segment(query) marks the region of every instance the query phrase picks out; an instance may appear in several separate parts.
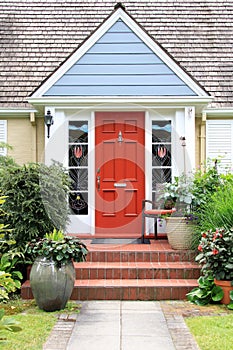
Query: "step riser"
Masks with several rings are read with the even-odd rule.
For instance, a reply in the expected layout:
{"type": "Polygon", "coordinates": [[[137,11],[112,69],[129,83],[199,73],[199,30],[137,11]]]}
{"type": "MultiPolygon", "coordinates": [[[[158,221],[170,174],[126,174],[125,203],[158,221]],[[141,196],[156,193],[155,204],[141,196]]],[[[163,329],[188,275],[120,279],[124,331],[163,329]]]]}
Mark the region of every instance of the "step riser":
{"type": "Polygon", "coordinates": [[[93,279],[198,279],[200,275],[200,268],[193,269],[195,268],[187,269],[147,269],[143,268],[139,269],[140,268],[132,269],[119,269],[105,268],[107,269],[89,268],[86,269],[82,268],[80,269],[76,268],[76,279],[79,280],[86,279],[84,280],[93,279]]]}
{"type": "Polygon", "coordinates": [[[130,252],[98,251],[88,252],[87,261],[90,262],[171,262],[188,261],[190,262],[195,260],[195,254],[189,251],[173,252],[175,251],[169,252],[130,252]]]}
{"type": "Polygon", "coordinates": [[[107,288],[103,287],[78,287],[73,290],[71,297],[72,300],[182,300],[186,299],[186,294],[191,291],[193,287],[168,287],[165,286],[161,287],[111,287],[107,288]]]}
{"type": "MultiPolygon", "coordinates": [[[[182,300],[186,299],[186,294],[192,290],[196,285],[186,287],[168,287],[164,286],[158,287],[98,287],[74,287],[70,300],[74,300],[182,300]]],[[[22,299],[33,299],[33,295],[30,287],[26,287],[22,289],[21,295],[22,299]]]]}

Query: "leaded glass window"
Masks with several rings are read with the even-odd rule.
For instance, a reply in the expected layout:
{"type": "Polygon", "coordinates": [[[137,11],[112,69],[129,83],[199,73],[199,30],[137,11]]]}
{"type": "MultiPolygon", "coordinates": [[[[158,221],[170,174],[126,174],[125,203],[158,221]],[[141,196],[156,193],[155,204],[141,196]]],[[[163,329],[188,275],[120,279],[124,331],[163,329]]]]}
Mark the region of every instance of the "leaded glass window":
{"type": "Polygon", "coordinates": [[[69,173],[71,180],[70,190],[69,197],[69,204],[72,214],[79,215],[88,215],[88,121],[81,120],[79,121],[69,121],[69,158],[68,165],[69,173]]]}
{"type": "Polygon", "coordinates": [[[172,172],[172,159],[171,154],[172,150],[171,135],[171,121],[160,120],[158,121],[152,121],[152,197],[153,201],[157,202],[157,198],[160,193],[164,183],[171,182],[172,172]]]}

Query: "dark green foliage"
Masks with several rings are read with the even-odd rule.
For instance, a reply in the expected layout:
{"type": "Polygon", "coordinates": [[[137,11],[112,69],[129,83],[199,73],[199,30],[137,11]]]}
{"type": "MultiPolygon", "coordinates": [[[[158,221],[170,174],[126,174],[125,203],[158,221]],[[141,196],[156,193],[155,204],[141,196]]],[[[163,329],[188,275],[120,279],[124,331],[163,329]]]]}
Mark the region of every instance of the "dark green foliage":
{"type": "Polygon", "coordinates": [[[59,268],[63,264],[69,263],[72,259],[75,262],[80,262],[84,261],[86,256],[88,252],[86,245],[77,238],[72,236],[66,236],[60,231],[54,229],[52,233],[47,234],[45,238],[37,240],[33,240],[27,245],[26,250],[29,255],[34,259],[37,257],[44,257],[48,259],[48,260],[52,259],[57,265],[59,268]]]}
{"type": "Polygon", "coordinates": [[[214,282],[214,278],[211,276],[206,277],[202,276],[198,279],[198,282],[199,286],[195,288],[190,292],[186,295],[189,301],[198,305],[205,305],[212,302],[218,302],[222,299],[224,294],[222,288],[218,286],[216,286],[214,282]]]}
{"type": "Polygon", "coordinates": [[[29,241],[34,238],[43,237],[46,232],[52,231],[54,227],[64,229],[68,221],[68,215],[67,194],[69,185],[68,178],[63,169],[60,165],[56,164],[50,166],[34,163],[21,166],[15,165],[2,169],[2,176],[0,180],[0,189],[2,193],[8,197],[2,208],[8,213],[3,222],[13,228],[12,235],[15,240],[17,245],[22,247],[29,241]]]}

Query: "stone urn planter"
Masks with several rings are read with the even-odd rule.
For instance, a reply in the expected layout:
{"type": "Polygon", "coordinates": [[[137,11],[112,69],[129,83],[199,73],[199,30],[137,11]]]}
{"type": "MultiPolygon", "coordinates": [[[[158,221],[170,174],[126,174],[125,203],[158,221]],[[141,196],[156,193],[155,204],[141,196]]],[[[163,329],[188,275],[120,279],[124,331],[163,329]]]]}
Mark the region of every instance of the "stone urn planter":
{"type": "Polygon", "coordinates": [[[77,237],[73,236],[64,235],[63,232],[55,230],[51,233],[46,235],[43,239],[33,240],[28,244],[26,251],[34,260],[30,274],[30,283],[33,295],[39,308],[40,308],[46,311],[53,311],[63,309],[71,296],[75,280],[75,271],[73,262],[80,262],[84,261],[88,252],[86,245],[80,241],[77,237]]]}
{"type": "Polygon", "coordinates": [[[56,264],[52,259],[48,260],[47,258],[43,257],[38,257],[33,264],[30,274],[30,283],[32,290],[33,295],[35,299],[37,306],[41,309],[47,311],[51,311],[60,310],[65,308],[67,302],[70,298],[74,286],[75,278],[75,271],[74,266],[72,261],[66,264],[62,264],[59,268],[56,264]]]}

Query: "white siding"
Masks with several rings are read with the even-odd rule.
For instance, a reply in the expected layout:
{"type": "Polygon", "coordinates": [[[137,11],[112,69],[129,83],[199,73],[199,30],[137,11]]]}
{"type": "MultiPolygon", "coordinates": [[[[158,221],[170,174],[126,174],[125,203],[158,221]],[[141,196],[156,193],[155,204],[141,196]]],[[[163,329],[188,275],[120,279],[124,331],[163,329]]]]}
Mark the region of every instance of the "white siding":
{"type": "MultiPolygon", "coordinates": [[[[0,142],[7,142],[7,121],[5,120],[0,120],[0,142]]],[[[6,155],[7,151],[6,148],[0,148],[0,156],[6,155]]]]}
{"type": "Polygon", "coordinates": [[[232,168],[233,162],[233,120],[212,120],[207,122],[207,137],[206,148],[207,158],[213,159],[221,157],[221,163],[224,167],[228,167],[232,168]]]}

